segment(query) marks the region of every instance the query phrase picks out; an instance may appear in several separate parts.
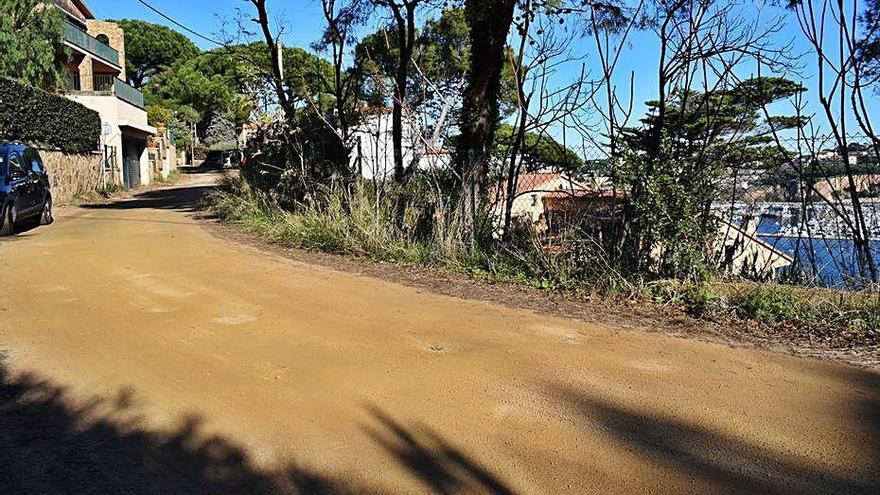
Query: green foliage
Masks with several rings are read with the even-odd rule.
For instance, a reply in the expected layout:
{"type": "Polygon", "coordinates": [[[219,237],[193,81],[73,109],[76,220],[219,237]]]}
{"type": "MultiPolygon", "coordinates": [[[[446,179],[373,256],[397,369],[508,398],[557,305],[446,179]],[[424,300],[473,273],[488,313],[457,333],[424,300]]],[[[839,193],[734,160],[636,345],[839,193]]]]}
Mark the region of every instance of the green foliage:
{"type": "Polygon", "coordinates": [[[101,121],[98,113],[91,110],[76,102],[18,82],[8,78],[0,77],[0,139],[21,141],[30,144],[45,145],[69,153],[86,153],[97,149],[101,131],[101,121]]]}
{"type": "Polygon", "coordinates": [[[41,7],[41,0],[3,0],[0,4],[0,74],[49,90],[64,89],[67,72],[64,65],[68,55],[64,42],[65,18],[59,9],[41,7]]]}
{"type": "Polygon", "coordinates": [[[135,88],[142,88],[149,78],[167,69],[176,62],[189,60],[198,55],[199,51],[197,46],[185,36],[165,26],[138,20],[124,20],[114,21],[123,29],[125,37],[126,59],[126,70],[129,81],[135,88]]]}
{"type": "MultiPolygon", "coordinates": [[[[523,163],[524,171],[533,171],[547,167],[570,172],[580,171],[584,166],[584,161],[577,153],[558,142],[550,136],[542,135],[532,132],[526,132],[521,152],[523,163]]],[[[505,157],[509,156],[511,147],[515,136],[515,128],[507,124],[501,124],[497,131],[494,145],[496,153],[505,157]]]]}
{"type": "Polygon", "coordinates": [[[625,227],[621,229],[626,238],[623,250],[616,255],[624,271],[636,273],[643,272],[668,277],[690,280],[703,280],[706,275],[706,250],[715,232],[715,224],[708,211],[714,192],[714,185],[722,170],[721,165],[695,166],[687,162],[673,160],[671,139],[663,138],[659,153],[653,158],[627,149],[615,172],[614,181],[630,190],[624,203],[625,227]]]}
{"type": "Polygon", "coordinates": [[[147,105],[148,121],[150,125],[157,126],[161,123],[166,125],[170,133],[171,138],[178,149],[188,148],[192,143],[192,132],[190,124],[195,122],[199,117],[193,114],[190,110],[189,114],[184,106],[182,111],[175,112],[170,109],[156,105],[147,105]]]}
{"type": "Polygon", "coordinates": [[[412,202],[406,207],[402,225],[395,223],[396,205],[388,195],[376,196],[375,190],[365,183],[357,184],[351,193],[338,189],[331,190],[318,201],[285,208],[278,202],[277,195],[252,186],[244,178],[226,178],[221,187],[208,198],[212,213],[276,244],[319,251],[368,257],[377,261],[404,263],[447,268],[489,280],[521,283],[548,290],[573,287],[572,260],[550,254],[527,242],[513,250],[471,253],[449,237],[454,225],[435,225],[428,234],[420,228],[425,205],[412,202]]]}
{"type": "Polygon", "coordinates": [[[164,177],[161,173],[154,174],[152,181],[153,184],[167,184],[174,183],[180,177],[180,173],[177,168],[169,173],[168,178],[164,177]]]}
{"type": "Polygon", "coordinates": [[[643,127],[624,129],[624,137],[628,145],[637,151],[656,155],[658,148],[657,138],[662,134],[670,139],[672,146],[670,151],[676,159],[698,160],[721,166],[742,166],[746,164],[768,168],[776,166],[787,161],[771,143],[771,136],[767,129],[771,122],[777,132],[800,125],[798,120],[787,117],[772,116],[769,121],[763,118],[765,108],[775,102],[805,91],[803,86],[787,79],[778,77],[756,77],[738,83],[729,88],[703,93],[681,90],[674,90],[666,103],[662,123],[659,110],[660,102],[650,100],[648,115],[642,119],[643,127]]]}
{"type": "Polygon", "coordinates": [[[146,109],[147,110],[148,122],[150,126],[155,126],[160,123],[168,124],[172,122],[173,116],[172,110],[158,105],[148,105],[146,109]]]}
{"type": "MultiPolygon", "coordinates": [[[[144,88],[145,96],[149,104],[164,106],[177,112],[197,112],[199,122],[206,120],[215,112],[221,112],[229,116],[235,124],[243,124],[261,104],[268,105],[275,101],[274,90],[270,85],[271,68],[265,43],[253,43],[246,45],[234,45],[204,52],[193,58],[176,62],[167,70],[152,77],[144,88]]],[[[320,76],[332,75],[332,68],[329,63],[299,48],[284,48],[285,77],[294,94],[301,99],[316,98],[322,91],[320,76]]]]}
{"type": "Polygon", "coordinates": [[[172,119],[168,124],[168,127],[175,144],[178,149],[186,148],[192,145],[193,141],[192,136],[192,132],[189,121],[180,113],[174,113],[172,119]]]}
{"type": "Polygon", "coordinates": [[[874,293],[846,292],[822,289],[813,289],[793,286],[766,284],[739,284],[737,285],[721,285],[716,287],[725,306],[735,308],[741,317],[757,320],[769,324],[787,323],[803,326],[821,326],[831,330],[842,330],[872,334],[875,341],[880,335],[880,302],[874,293]]]}
{"type": "MultiPolygon", "coordinates": [[[[333,81],[334,70],[332,64],[326,60],[298,47],[284,47],[284,57],[285,80],[296,97],[300,99],[316,99],[321,95],[329,93],[329,88],[325,86],[326,82],[333,81]]],[[[266,67],[270,66],[267,61],[266,67]]]]}
{"type": "MultiPolygon", "coordinates": [[[[719,192],[719,178],[726,168],[771,168],[787,162],[789,157],[768,144],[767,123],[762,117],[764,108],[774,102],[804,91],[802,86],[785,78],[751,78],[729,87],[705,93],[675,89],[666,102],[648,102],[649,110],[641,128],[624,129],[625,151],[612,168],[612,175],[618,185],[628,193],[625,201],[623,225],[615,234],[620,237],[611,244],[617,246],[621,267],[627,271],[652,273],[656,276],[701,280],[709,274],[705,263],[716,228],[709,207],[719,192]]],[[[775,124],[799,125],[791,120],[774,118],[775,124]]]]}
{"type": "MultiPolygon", "coordinates": [[[[413,57],[419,70],[411,69],[407,92],[410,106],[438,113],[446,98],[462,92],[470,66],[470,32],[463,8],[444,10],[439,18],[427,20],[417,36],[413,57]]],[[[362,83],[364,101],[373,106],[382,106],[387,104],[391,96],[391,79],[396,71],[398,60],[397,34],[391,29],[381,29],[361,39],[355,50],[355,66],[360,67],[364,77],[362,83]]],[[[515,78],[507,63],[503,77],[502,105],[507,113],[514,99],[515,78]]],[[[456,107],[453,111],[453,120],[458,118],[456,107]]]]}
{"type": "Polygon", "coordinates": [[[244,180],[227,178],[221,189],[211,195],[210,202],[211,212],[222,218],[240,225],[249,231],[280,245],[327,252],[366,256],[380,261],[434,264],[441,258],[440,248],[435,245],[420,243],[396,227],[393,218],[393,208],[376,203],[376,198],[368,189],[359,188],[351,196],[337,190],[327,195],[321,203],[303,207],[291,212],[283,210],[270,197],[253,188],[244,180]]]}
{"type": "Polygon", "coordinates": [[[243,95],[238,94],[235,82],[225,73],[220,74],[213,72],[213,68],[209,67],[210,55],[204,54],[194,59],[177,63],[168,70],[151,78],[144,88],[146,100],[150,105],[159,105],[174,110],[179,110],[183,107],[189,107],[197,112],[199,121],[208,117],[215,111],[234,114],[239,122],[247,118],[250,110],[243,95]]]}

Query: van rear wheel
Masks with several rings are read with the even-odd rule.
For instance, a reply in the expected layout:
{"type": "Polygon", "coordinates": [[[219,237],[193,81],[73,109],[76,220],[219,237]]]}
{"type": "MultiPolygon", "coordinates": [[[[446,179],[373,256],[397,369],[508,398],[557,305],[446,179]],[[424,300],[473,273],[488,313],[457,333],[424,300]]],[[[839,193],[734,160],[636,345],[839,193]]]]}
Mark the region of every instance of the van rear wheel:
{"type": "Polygon", "coordinates": [[[2,217],[0,217],[0,222],[3,222],[0,225],[0,236],[8,236],[13,234],[14,230],[13,214],[11,204],[4,207],[2,213],[2,217]]]}
{"type": "Polygon", "coordinates": [[[54,217],[52,213],[52,199],[48,195],[44,203],[42,212],[40,218],[40,225],[51,225],[54,221],[54,217]]]}

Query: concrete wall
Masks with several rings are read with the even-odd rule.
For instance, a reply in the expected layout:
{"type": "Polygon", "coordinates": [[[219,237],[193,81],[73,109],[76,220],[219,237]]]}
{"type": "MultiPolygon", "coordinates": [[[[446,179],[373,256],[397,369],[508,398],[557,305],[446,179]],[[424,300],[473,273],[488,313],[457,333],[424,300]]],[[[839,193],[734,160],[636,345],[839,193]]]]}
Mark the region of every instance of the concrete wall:
{"type": "Polygon", "coordinates": [[[125,158],[130,158],[136,154],[140,165],[141,185],[149,184],[152,176],[150,170],[148,156],[146,148],[146,137],[156,131],[147,124],[147,116],[146,111],[123,101],[112,95],[82,94],[69,94],[67,97],[99,113],[102,123],[102,146],[116,147],[119,158],[117,165],[118,170],[114,170],[112,176],[121,180],[122,174],[121,168],[125,158]],[[124,134],[123,126],[143,130],[136,139],[131,139],[124,134]],[[133,145],[131,141],[138,141],[137,146],[133,145]],[[125,136],[126,143],[122,143],[125,136]]]}
{"type": "Polygon", "coordinates": [[[75,197],[98,192],[104,189],[104,182],[102,172],[102,155],[96,154],[73,155],[51,150],[40,150],[40,154],[49,173],[53,199],[56,205],[68,203],[75,197]]]}
{"type": "Polygon", "coordinates": [[[108,122],[113,123],[118,126],[128,126],[143,130],[150,134],[156,131],[148,125],[146,111],[123,101],[112,95],[84,94],[68,94],[67,97],[82,104],[88,108],[94,110],[100,114],[102,122],[108,122]]]}

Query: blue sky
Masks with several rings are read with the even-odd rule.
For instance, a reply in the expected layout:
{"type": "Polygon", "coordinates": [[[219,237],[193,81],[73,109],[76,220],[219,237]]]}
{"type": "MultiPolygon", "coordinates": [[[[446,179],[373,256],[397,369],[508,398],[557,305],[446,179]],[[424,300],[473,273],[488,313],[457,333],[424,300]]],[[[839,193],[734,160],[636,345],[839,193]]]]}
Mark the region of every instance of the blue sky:
{"type": "MultiPolygon", "coordinates": [[[[219,34],[222,30],[224,21],[234,22],[236,8],[250,12],[254,9],[248,0],[147,0],[149,4],[188,27],[209,37],[219,34]]],[[[268,0],[273,18],[285,20],[286,37],[285,42],[291,45],[307,46],[320,36],[322,21],[319,2],[315,0],[268,0]]],[[[153,12],[136,0],[85,0],[98,19],[109,19],[132,18],[168,25],[178,31],[183,31],[153,12]]],[[[184,32],[199,46],[204,49],[214,48],[212,44],[184,32]]],[[[234,30],[234,24],[229,24],[229,29],[234,30]]]]}
{"type": "MultiPolygon", "coordinates": [[[[235,31],[236,9],[242,9],[248,13],[252,13],[252,5],[246,0],[219,0],[207,1],[185,0],[147,0],[150,4],[188,27],[209,37],[217,37],[225,29],[235,31]]],[[[630,70],[636,70],[634,94],[634,118],[638,118],[644,111],[643,101],[656,98],[656,72],[658,47],[652,33],[640,32],[631,36],[630,45],[619,67],[619,85],[627,92],[630,70]]],[[[284,24],[286,45],[307,47],[320,36],[322,23],[319,0],[268,0],[272,17],[284,24]]],[[[179,31],[182,31],[135,0],[89,0],[88,4],[98,18],[135,18],[168,25],[179,31]]],[[[809,48],[802,40],[802,35],[793,19],[789,19],[777,37],[780,43],[795,39],[794,52],[805,53],[809,48]]],[[[811,102],[810,110],[818,112],[817,95],[813,87],[815,80],[810,68],[814,61],[807,58],[805,73],[792,79],[803,79],[805,84],[810,90],[807,100],[811,102]]],[[[775,11],[757,1],[752,4],[745,4],[743,14],[770,19],[775,11]]],[[[559,75],[560,83],[575,76],[579,69],[578,64],[573,64],[559,75]]],[[[185,33],[203,49],[214,48],[212,44],[189,34],[185,33]]],[[[578,41],[590,57],[594,52],[590,40],[578,41]]],[[[880,113],[880,95],[870,102],[875,114],[880,113]]],[[[789,104],[781,104],[775,109],[781,113],[791,112],[789,104]]],[[[744,67],[740,72],[740,76],[748,76],[754,68],[744,67]]],[[[594,62],[587,58],[588,71],[594,62]]]]}

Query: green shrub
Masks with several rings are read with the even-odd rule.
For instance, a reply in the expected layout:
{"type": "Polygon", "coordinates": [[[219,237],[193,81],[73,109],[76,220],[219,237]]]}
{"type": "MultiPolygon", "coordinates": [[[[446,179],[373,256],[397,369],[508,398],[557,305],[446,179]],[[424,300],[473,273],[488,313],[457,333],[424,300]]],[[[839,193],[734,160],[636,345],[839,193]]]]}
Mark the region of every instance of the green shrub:
{"type": "Polygon", "coordinates": [[[170,109],[157,105],[147,105],[146,109],[147,111],[149,125],[156,126],[160,123],[168,125],[172,122],[174,115],[170,109]]]}
{"type": "Polygon", "coordinates": [[[719,291],[723,293],[728,306],[735,309],[741,316],[771,324],[785,322],[804,325],[809,324],[819,324],[837,328],[868,331],[876,333],[880,327],[880,300],[875,293],[865,292],[853,292],[772,284],[743,283],[719,285],[719,291]]]}
{"type": "Polygon", "coordinates": [[[33,145],[40,145],[58,149],[64,152],[77,154],[93,151],[98,148],[101,126],[99,114],[74,101],[0,76],[0,139],[20,141],[33,145]]]}

